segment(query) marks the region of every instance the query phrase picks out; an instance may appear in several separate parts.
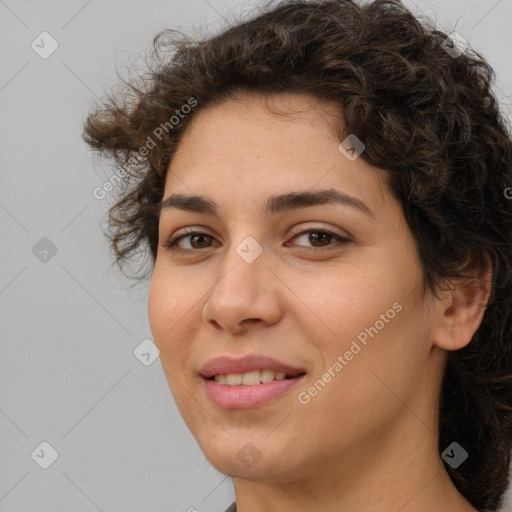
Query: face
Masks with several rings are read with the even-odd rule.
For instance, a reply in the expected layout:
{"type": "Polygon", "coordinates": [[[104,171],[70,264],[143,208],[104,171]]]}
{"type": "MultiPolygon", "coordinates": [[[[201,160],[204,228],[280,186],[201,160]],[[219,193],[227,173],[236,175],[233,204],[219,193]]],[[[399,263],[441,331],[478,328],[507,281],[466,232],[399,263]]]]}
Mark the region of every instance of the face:
{"type": "Polygon", "coordinates": [[[404,403],[411,404],[426,423],[440,375],[438,367],[432,364],[431,319],[421,290],[422,274],[415,241],[406,224],[400,205],[392,196],[384,181],[384,172],[340,150],[335,128],[341,121],[336,107],[304,95],[285,94],[264,99],[254,94],[197,111],[170,165],[163,197],[204,196],[208,203],[172,200],[162,212],[159,223],[159,246],[151,282],[148,309],[151,329],[172,394],[185,421],[207,458],[220,472],[257,481],[270,474],[282,481],[312,477],[335,467],[349,468],[386,441],[409,433],[414,416],[405,412],[404,403]],[[219,356],[235,362],[234,366],[204,366],[219,356]],[[266,109],[270,99],[273,106],[294,115],[277,117],[266,109]],[[212,374],[249,373],[242,385],[236,375],[206,379],[212,374]],[[246,365],[236,364],[244,356],[257,356],[246,365]],[[283,370],[289,377],[263,370],[283,370]],[[330,194],[314,195],[329,189],[330,194]]]}

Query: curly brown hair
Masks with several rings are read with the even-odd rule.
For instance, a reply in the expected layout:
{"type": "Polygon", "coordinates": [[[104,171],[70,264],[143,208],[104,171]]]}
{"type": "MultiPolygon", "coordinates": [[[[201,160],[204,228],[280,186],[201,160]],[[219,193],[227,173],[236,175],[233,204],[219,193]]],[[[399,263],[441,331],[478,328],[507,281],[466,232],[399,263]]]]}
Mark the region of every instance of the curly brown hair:
{"type": "Polygon", "coordinates": [[[469,48],[456,55],[447,51],[446,41],[453,42],[427,19],[420,20],[398,1],[380,0],[361,6],[350,0],[324,1],[287,0],[265,6],[254,16],[207,38],[193,40],[174,31],[164,31],[154,38],[148,74],[126,82],[122,92],[112,93],[95,108],[86,120],[83,137],[91,147],[112,160],[125,179],[118,201],[108,211],[109,228],[106,234],[118,265],[141,248],[150,248],[153,266],[157,255],[159,210],[169,163],[191,119],[202,107],[250,92],[273,94],[283,92],[306,93],[341,105],[346,133],[354,134],[367,146],[361,158],[384,171],[392,193],[400,200],[407,222],[417,242],[426,287],[435,293],[444,282],[473,275],[473,268],[492,268],[491,295],[481,325],[466,348],[449,352],[439,405],[439,450],[444,450],[454,439],[469,452],[469,457],[458,469],[446,468],[460,493],[478,510],[492,512],[500,507],[508,482],[512,436],[512,203],[506,192],[512,185],[512,141],[491,86],[495,72],[480,54],[469,48]]]}

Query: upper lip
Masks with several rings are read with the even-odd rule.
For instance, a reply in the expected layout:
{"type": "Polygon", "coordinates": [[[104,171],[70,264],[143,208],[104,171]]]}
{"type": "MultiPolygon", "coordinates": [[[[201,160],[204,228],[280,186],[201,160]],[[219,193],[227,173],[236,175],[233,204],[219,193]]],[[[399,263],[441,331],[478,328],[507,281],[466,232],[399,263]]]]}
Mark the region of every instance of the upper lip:
{"type": "Polygon", "coordinates": [[[275,372],[283,372],[287,375],[293,377],[305,372],[303,368],[293,367],[283,362],[267,356],[258,354],[252,354],[239,358],[228,356],[220,356],[209,360],[200,370],[200,375],[204,378],[208,379],[215,375],[239,374],[257,370],[271,369],[275,372]]]}

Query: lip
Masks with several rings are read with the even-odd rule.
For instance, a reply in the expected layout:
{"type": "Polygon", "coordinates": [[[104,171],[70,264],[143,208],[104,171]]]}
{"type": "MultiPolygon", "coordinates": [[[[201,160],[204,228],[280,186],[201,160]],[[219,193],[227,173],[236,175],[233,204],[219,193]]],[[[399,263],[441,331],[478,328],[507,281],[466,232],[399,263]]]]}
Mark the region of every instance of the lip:
{"type": "Polygon", "coordinates": [[[295,385],[306,377],[307,372],[303,368],[295,367],[273,358],[260,354],[250,354],[243,357],[219,356],[208,361],[201,369],[199,374],[203,379],[206,395],[211,402],[219,407],[227,409],[247,409],[261,406],[289,392],[295,385]],[[288,378],[249,386],[245,385],[232,386],[218,383],[210,378],[215,375],[236,374],[265,369],[269,369],[275,372],[284,372],[288,378]]]}
{"type": "Polygon", "coordinates": [[[260,370],[269,369],[275,372],[284,372],[287,376],[296,377],[301,373],[305,373],[305,369],[298,367],[294,367],[276,359],[260,354],[250,354],[240,358],[228,356],[219,356],[208,361],[201,369],[199,373],[204,379],[208,379],[217,374],[235,374],[244,373],[256,370],[260,370]]]}
{"type": "Polygon", "coordinates": [[[211,402],[220,408],[229,409],[249,409],[265,405],[275,399],[284,395],[305,378],[306,374],[300,376],[284,380],[275,380],[265,383],[261,383],[257,385],[242,385],[232,386],[219,383],[213,380],[204,379],[205,391],[206,395],[211,402]]]}

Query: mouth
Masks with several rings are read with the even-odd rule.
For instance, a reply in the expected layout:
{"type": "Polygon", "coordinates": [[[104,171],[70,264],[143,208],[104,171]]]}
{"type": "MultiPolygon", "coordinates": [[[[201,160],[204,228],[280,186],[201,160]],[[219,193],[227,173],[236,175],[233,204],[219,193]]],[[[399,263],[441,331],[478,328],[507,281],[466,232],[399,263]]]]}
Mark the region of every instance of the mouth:
{"type": "Polygon", "coordinates": [[[263,382],[269,382],[275,379],[280,380],[293,378],[305,372],[305,368],[295,367],[271,357],[260,354],[249,354],[243,357],[221,356],[211,359],[203,366],[199,372],[200,376],[206,379],[220,379],[221,383],[225,380],[227,385],[256,384],[263,382]]]}
{"type": "Polygon", "coordinates": [[[264,369],[260,370],[257,370],[240,373],[216,374],[209,377],[203,377],[207,380],[214,381],[222,385],[233,386],[251,386],[263,384],[275,381],[290,380],[303,376],[307,372],[295,372],[293,373],[277,372],[270,369],[264,369]]]}
{"type": "Polygon", "coordinates": [[[280,397],[284,397],[293,387],[306,378],[307,373],[304,368],[293,367],[285,363],[263,355],[254,354],[239,358],[233,358],[228,356],[218,357],[209,361],[201,370],[199,374],[204,383],[204,390],[208,399],[218,407],[226,409],[246,409],[260,407],[280,397]]]}

